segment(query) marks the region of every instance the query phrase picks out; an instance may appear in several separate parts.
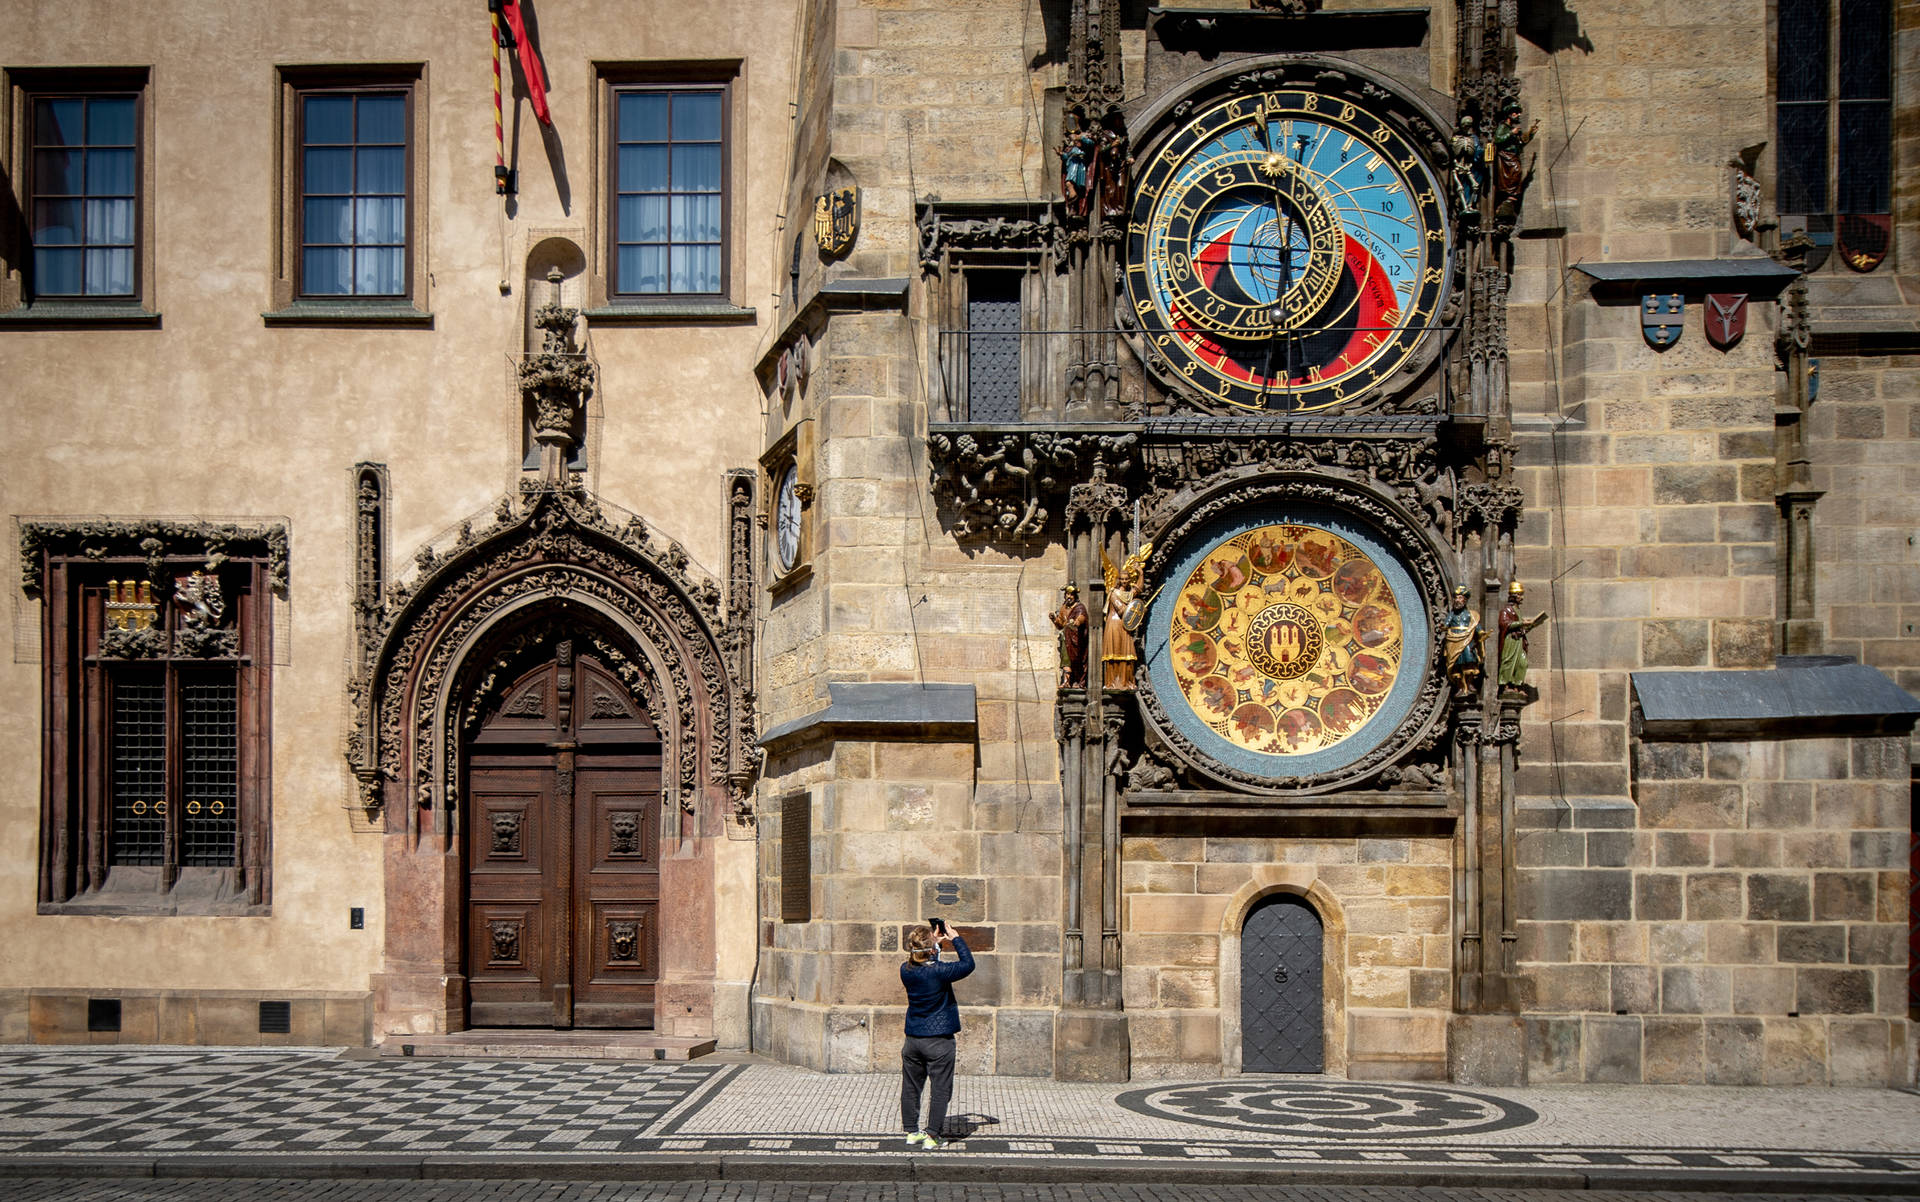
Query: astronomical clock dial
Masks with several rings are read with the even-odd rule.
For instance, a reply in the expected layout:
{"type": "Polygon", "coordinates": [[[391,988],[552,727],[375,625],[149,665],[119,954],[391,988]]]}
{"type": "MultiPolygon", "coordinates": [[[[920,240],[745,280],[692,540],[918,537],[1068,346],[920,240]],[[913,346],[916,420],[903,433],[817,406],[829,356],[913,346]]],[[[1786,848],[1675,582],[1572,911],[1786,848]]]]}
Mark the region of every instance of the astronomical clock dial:
{"type": "Polygon", "coordinates": [[[1448,275],[1449,232],[1443,190],[1423,158],[1397,126],[1356,104],[1305,89],[1285,87],[1218,100],[1177,129],[1140,169],[1128,236],[1127,299],[1142,331],[1173,386],[1240,409],[1281,412],[1320,411],[1356,398],[1403,366],[1437,318],[1448,275]]]}
{"type": "Polygon", "coordinates": [[[1426,604],[1401,556],[1371,528],[1329,507],[1301,503],[1245,514],[1179,545],[1147,619],[1141,663],[1174,731],[1199,755],[1255,780],[1275,781],[1336,773],[1391,740],[1412,712],[1425,679],[1433,645],[1426,604]]]}
{"type": "Polygon", "coordinates": [[[797,466],[790,464],[782,475],[776,494],[775,533],[775,547],[779,569],[783,572],[790,571],[798,561],[800,550],[801,522],[801,506],[797,486],[797,466]]]}

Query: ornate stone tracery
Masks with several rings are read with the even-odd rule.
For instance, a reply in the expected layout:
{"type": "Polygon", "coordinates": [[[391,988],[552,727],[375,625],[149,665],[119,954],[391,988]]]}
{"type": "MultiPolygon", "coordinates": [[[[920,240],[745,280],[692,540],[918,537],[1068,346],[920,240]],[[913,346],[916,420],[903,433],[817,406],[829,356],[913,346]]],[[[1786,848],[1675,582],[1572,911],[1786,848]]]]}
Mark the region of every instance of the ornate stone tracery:
{"type": "Polygon", "coordinates": [[[691,813],[708,790],[737,800],[751,784],[752,707],[738,705],[739,681],[729,661],[750,647],[750,633],[720,621],[718,588],[710,581],[693,582],[686,552],[673,542],[656,551],[641,527],[615,528],[589,496],[578,490],[535,488],[524,493],[520,509],[503,501],[495,526],[477,535],[468,528],[445,558],[424,548],[421,576],[411,588],[395,588],[371,671],[352,685],[356,719],[348,744],[348,759],[370,810],[405,795],[420,809],[437,812],[441,830],[450,832],[458,798],[458,741],[462,725],[478,711],[454,705],[454,698],[487,693],[490,667],[474,661],[470,650],[486,632],[535,607],[577,609],[634,641],[647,663],[634,663],[612,639],[582,634],[642,703],[669,745],[677,794],[691,813]]]}

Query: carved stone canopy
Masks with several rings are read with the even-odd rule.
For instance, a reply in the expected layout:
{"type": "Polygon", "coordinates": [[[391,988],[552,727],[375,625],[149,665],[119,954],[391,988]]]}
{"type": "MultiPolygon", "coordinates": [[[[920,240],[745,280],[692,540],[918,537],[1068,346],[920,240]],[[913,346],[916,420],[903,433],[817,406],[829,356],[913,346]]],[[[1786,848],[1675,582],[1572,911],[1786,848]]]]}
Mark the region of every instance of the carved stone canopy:
{"type": "Polygon", "coordinates": [[[230,558],[265,559],[270,589],[283,597],[288,587],[288,533],[285,525],[270,522],[248,523],[189,520],[84,518],[80,519],[27,519],[20,521],[21,589],[31,598],[43,595],[45,557],[71,557],[98,560],[141,558],[147,561],[148,581],[171,592],[172,585],[166,564],[186,560],[203,561],[210,570],[230,558]]]}
{"type": "Polygon", "coordinates": [[[450,815],[456,810],[462,681],[472,681],[472,651],[535,613],[573,609],[599,627],[618,633],[620,643],[644,660],[644,674],[660,682],[656,722],[675,751],[671,775],[682,798],[743,796],[751,786],[755,724],[753,698],[731,654],[751,633],[733,631],[722,619],[720,590],[709,580],[694,581],[686,553],[675,543],[655,544],[641,523],[616,527],[583,489],[532,487],[517,508],[507,499],[489,529],[467,530],[450,554],[422,551],[419,580],[392,590],[393,609],[384,616],[372,672],[352,684],[355,719],[346,750],[369,809],[406,796],[417,806],[450,815]]]}

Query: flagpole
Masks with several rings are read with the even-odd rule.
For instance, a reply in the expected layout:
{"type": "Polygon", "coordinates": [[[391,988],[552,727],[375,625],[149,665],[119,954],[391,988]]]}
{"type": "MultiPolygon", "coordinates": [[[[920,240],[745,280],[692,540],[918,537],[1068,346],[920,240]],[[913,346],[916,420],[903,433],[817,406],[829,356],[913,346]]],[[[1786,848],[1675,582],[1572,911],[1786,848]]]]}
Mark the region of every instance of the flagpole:
{"type": "Polygon", "coordinates": [[[499,12],[490,12],[493,85],[493,116],[496,151],[496,163],[494,172],[496,194],[505,195],[510,191],[510,176],[506,166],[504,143],[501,54],[501,25],[499,12]]]}

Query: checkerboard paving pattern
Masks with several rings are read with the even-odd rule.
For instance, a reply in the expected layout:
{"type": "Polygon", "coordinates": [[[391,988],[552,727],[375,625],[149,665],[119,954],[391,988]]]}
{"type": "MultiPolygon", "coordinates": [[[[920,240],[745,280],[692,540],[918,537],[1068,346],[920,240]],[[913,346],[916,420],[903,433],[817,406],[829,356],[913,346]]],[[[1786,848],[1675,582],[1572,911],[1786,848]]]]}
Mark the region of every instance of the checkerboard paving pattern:
{"type": "MultiPolygon", "coordinates": [[[[325,1049],[0,1049],[0,1155],[218,1160],[240,1157],[339,1155],[515,1161],[670,1156],[681,1158],[930,1155],[902,1146],[897,1130],[897,1076],[826,1074],[772,1064],[346,1058],[325,1049]]],[[[1002,1077],[961,1077],[948,1123],[954,1155],[973,1159],[1348,1167],[1478,1167],[1748,1173],[1761,1177],[1920,1174],[1920,1110],[1910,1092],[1877,1090],[1584,1086],[1472,1091],[1436,1084],[1350,1082],[1332,1078],[1247,1076],[1230,1081],[1097,1085],[1002,1077]]]]}
{"type": "Polygon", "coordinates": [[[344,1061],[329,1053],[255,1055],[218,1052],[77,1055],[69,1052],[0,1056],[0,1152],[96,1154],[390,1152],[480,1153],[617,1152],[640,1150],[635,1141],[704,1099],[737,1069],[719,1065],[435,1060],[344,1061]]]}

